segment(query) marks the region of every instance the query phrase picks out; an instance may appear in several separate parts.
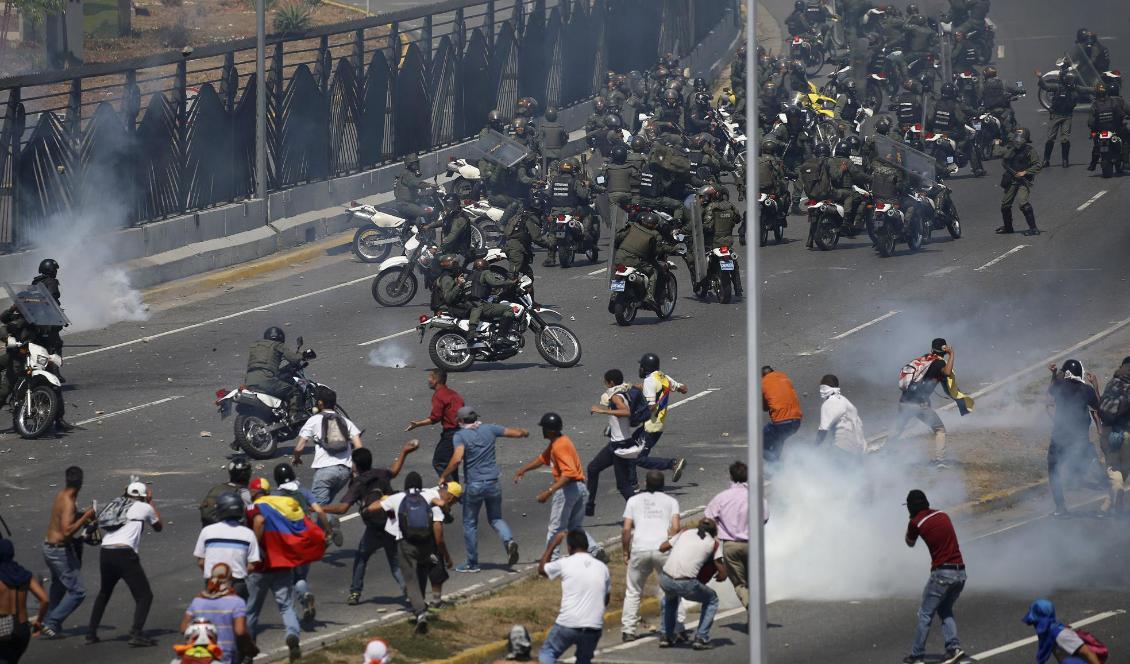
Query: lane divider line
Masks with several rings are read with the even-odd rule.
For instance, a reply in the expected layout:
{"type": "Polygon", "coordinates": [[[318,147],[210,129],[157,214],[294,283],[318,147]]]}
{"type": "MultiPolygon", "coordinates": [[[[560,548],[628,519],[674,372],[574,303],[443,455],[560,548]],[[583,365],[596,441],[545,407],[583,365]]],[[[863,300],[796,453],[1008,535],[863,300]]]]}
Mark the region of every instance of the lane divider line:
{"type": "Polygon", "coordinates": [[[79,426],[96,422],[111,418],[116,416],[133,412],[146,408],[162,404],[183,398],[183,395],[175,395],[169,397],[117,411],[97,416],[96,417],[76,422],[75,425],[79,426]]]}
{"type": "Polygon", "coordinates": [[[128,341],[119,343],[72,355],[67,355],[66,360],[71,361],[79,358],[148,342],[163,337],[185,332],[216,323],[244,316],[253,313],[260,313],[277,306],[283,305],[367,281],[372,279],[372,274],[328,287],[248,309],[212,319],[128,341]]]}
{"type": "Polygon", "coordinates": [[[372,340],[359,343],[358,346],[365,346],[379,343],[388,340],[417,332],[415,328],[406,330],[372,340]]]}
{"type": "Polygon", "coordinates": [[[1107,190],[1101,190],[1094,195],[1075,209],[1078,211],[1082,211],[1094,203],[1103,196],[1108,193],[1107,190]]]}
{"type": "Polygon", "coordinates": [[[588,275],[585,276],[594,276],[599,274],[608,272],[608,268],[604,267],[593,271],[586,274],[588,275]]]}
{"type": "Polygon", "coordinates": [[[974,271],[982,271],[1002,261],[1011,255],[1018,252],[1029,245],[1020,244],[1008,251],[985,264],[979,267],[974,269],[974,271]]]}
{"type": "Polygon", "coordinates": [[[711,388],[687,397],[675,403],[668,406],[668,410],[678,407],[701,398],[718,391],[718,388],[711,388]]]}
{"type": "MultiPolygon", "coordinates": [[[[1037,636],[1032,636],[999,647],[970,657],[973,661],[981,661],[1037,642],[1037,636]]],[[[1100,613],[1078,620],[1067,623],[1074,627],[1081,627],[1109,619],[1113,617],[1120,616],[1127,612],[1120,609],[1100,613]]]]}
{"type": "Polygon", "coordinates": [[[831,337],[829,341],[837,341],[847,337],[868,327],[890,318],[898,314],[899,310],[892,310],[883,315],[857,326],[846,331],[838,335],[831,337]]]}
{"type": "Polygon", "coordinates": [[[997,54],[996,59],[1000,60],[1005,58],[1005,48],[1003,44],[997,46],[997,54]]]}

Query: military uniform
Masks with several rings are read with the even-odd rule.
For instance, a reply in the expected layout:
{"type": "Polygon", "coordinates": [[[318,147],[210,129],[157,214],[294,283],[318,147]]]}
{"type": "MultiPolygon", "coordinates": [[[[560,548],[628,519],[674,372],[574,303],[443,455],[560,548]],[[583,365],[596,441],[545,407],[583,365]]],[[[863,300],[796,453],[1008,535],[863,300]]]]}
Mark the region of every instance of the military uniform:
{"type": "Polygon", "coordinates": [[[471,256],[471,221],[461,209],[445,215],[439,223],[442,230],[442,238],[439,246],[439,254],[453,254],[461,256],[466,259],[471,256]]]}
{"type": "Polygon", "coordinates": [[[1014,141],[1008,144],[1002,157],[1003,172],[1001,186],[1004,191],[1001,202],[1001,208],[1003,224],[1002,229],[1007,232],[1012,232],[1012,205],[1016,203],[1025,217],[1030,231],[1038,232],[1032,207],[1029,202],[1030,190],[1034,177],[1042,168],[1042,162],[1030,142],[1018,143],[1014,141]],[[1014,175],[1022,171],[1026,172],[1026,177],[1018,178],[1014,175]]]}
{"type": "Polygon", "coordinates": [[[280,379],[279,372],[284,362],[288,365],[296,365],[302,362],[301,354],[289,348],[282,342],[263,339],[255,342],[248,351],[248,362],[244,385],[259,390],[288,402],[290,414],[294,417],[298,416],[301,404],[298,402],[301,396],[296,386],[280,379]]]}
{"type": "MultiPolygon", "coordinates": [[[[717,200],[709,202],[703,213],[703,238],[706,252],[724,246],[732,246],[734,233],[740,222],[740,213],[736,206],[728,200],[717,200]]],[[[742,293],[740,274],[737,258],[733,256],[734,267],[731,276],[735,294],[740,297],[742,293]]]]}
{"type": "Polygon", "coordinates": [[[552,251],[556,249],[556,237],[543,238],[539,216],[528,210],[522,210],[512,216],[502,228],[502,232],[505,243],[505,250],[509,263],[509,273],[514,274],[523,273],[533,278],[533,272],[531,267],[532,255],[532,245],[536,244],[552,251]]]}
{"type": "Polygon", "coordinates": [[[495,292],[513,285],[513,281],[496,271],[489,269],[475,270],[471,273],[470,306],[468,317],[471,332],[476,333],[481,320],[491,321],[496,320],[503,321],[500,327],[503,333],[508,333],[514,319],[514,313],[509,305],[488,301],[495,292]]]}
{"type": "Polygon", "coordinates": [[[394,183],[394,196],[396,208],[411,221],[425,215],[425,208],[418,204],[419,192],[429,186],[427,182],[406,167],[397,177],[394,183]]]}
{"type": "Polygon", "coordinates": [[[928,122],[928,130],[945,133],[954,140],[960,150],[968,155],[972,169],[975,175],[984,173],[980,153],[974,141],[975,132],[967,133],[966,129],[969,119],[967,111],[957,99],[942,99],[937,102],[928,122]]]}
{"type": "Polygon", "coordinates": [[[855,191],[854,186],[864,186],[870,181],[870,176],[862,169],[856,166],[849,158],[839,157],[829,157],[826,163],[832,187],[831,197],[842,205],[845,211],[844,218],[845,227],[858,228],[857,215],[862,200],[861,196],[855,191]]]}
{"type": "Polygon", "coordinates": [[[1125,109],[1120,100],[1108,96],[1104,98],[1096,98],[1092,103],[1088,122],[1088,126],[1094,134],[1093,147],[1089,169],[1093,171],[1099,159],[1099,142],[1098,133],[1102,131],[1113,131],[1123,140],[1123,150],[1127,149],[1125,143],[1130,136],[1126,132],[1124,123],[1126,118],[1125,109]]]}
{"type": "Polygon", "coordinates": [[[1008,86],[999,78],[994,77],[984,82],[979,96],[983,106],[1001,121],[1001,130],[1004,137],[1010,136],[1015,128],[1015,117],[1011,105],[1010,95],[1019,93],[1020,89],[1014,86],[1008,86]]]}
{"type": "Polygon", "coordinates": [[[671,252],[674,248],[663,241],[658,231],[647,228],[637,223],[629,223],[615,236],[616,247],[613,263],[634,268],[648,276],[647,292],[648,304],[655,304],[656,263],[660,252],[671,252]]]}
{"type": "Polygon", "coordinates": [[[550,214],[560,214],[581,215],[581,221],[586,237],[594,237],[592,213],[587,213],[587,204],[590,194],[588,184],[581,179],[568,173],[559,173],[550,183],[549,191],[550,197],[550,214]]]}
{"type": "Polygon", "coordinates": [[[559,122],[543,121],[540,126],[539,133],[542,159],[543,173],[547,175],[550,171],[550,166],[560,159],[562,150],[568,144],[568,133],[559,122]]]}
{"type": "Polygon", "coordinates": [[[1045,144],[1044,157],[1045,165],[1049,165],[1051,153],[1056,139],[1060,139],[1063,167],[1067,166],[1069,162],[1070,138],[1074,109],[1078,102],[1074,75],[1067,71],[1061,70],[1060,84],[1052,95],[1049,112],[1048,130],[1045,144]]]}
{"type": "Polygon", "coordinates": [[[605,181],[604,186],[610,203],[622,206],[631,202],[633,190],[638,187],[640,169],[637,165],[630,162],[619,164],[612,162],[604,163],[602,171],[605,181]]]}

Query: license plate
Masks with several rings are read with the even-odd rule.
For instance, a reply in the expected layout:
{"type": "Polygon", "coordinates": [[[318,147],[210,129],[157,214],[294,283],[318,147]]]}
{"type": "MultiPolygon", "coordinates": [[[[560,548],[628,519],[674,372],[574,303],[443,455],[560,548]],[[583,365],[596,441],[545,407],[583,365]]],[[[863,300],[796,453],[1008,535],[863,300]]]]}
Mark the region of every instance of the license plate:
{"type": "Polygon", "coordinates": [[[720,269],[724,271],[734,271],[734,261],[720,261],[720,269]]]}
{"type": "Polygon", "coordinates": [[[974,130],[980,131],[978,130],[980,130],[982,126],[981,123],[974,123],[973,126],[974,130]]]}
{"type": "Polygon", "coordinates": [[[950,156],[946,157],[946,162],[947,164],[951,164],[954,163],[954,158],[950,156]]]}
{"type": "Polygon", "coordinates": [[[625,290],[626,284],[624,280],[613,280],[610,285],[610,290],[614,292],[624,292],[625,290]]]}
{"type": "Polygon", "coordinates": [[[563,238],[566,237],[566,231],[562,230],[558,230],[560,231],[555,231],[555,236],[559,238],[563,238]]]}

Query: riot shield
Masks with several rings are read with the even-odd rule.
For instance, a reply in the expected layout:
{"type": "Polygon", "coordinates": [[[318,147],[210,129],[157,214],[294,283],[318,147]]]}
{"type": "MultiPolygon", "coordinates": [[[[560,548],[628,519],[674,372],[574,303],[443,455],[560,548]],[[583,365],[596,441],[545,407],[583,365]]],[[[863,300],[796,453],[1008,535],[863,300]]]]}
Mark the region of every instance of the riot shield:
{"type": "Polygon", "coordinates": [[[936,160],[931,156],[882,134],[875,134],[874,140],[877,151],[878,159],[907,173],[914,181],[924,184],[934,184],[935,178],[936,160]]]}
{"type": "Polygon", "coordinates": [[[1068,53],[1068,57],[1079,78],[1082,85],[1093,88],[1097,83],[1101,81],[1101,76],[1094,66],[1089,56],[1084,52],[1079,44],[1074,44],[1068,53]]]}
{"type": "Polygon", "coordinates": [[[29,324],[47,327],[62,327],[67,326],[71,323],[44,284],[14,285],[5,282],[4,287],[9,297],[20,313],[29,324]]]}
{"type": "Polygon", "coordinates": [[[507,168],[511,168],[524,160],[530,154],[530,150],[522,143],[493,130],[488,130],[485,134],[481,134],[472,146],[473,150],[493,164],[507,168]]]}
{"type": "Polygon", "coordinates": [[[941,78],[943,84],[953,81],[952,62],[952,45],[950,35],[942,35],[940,42],[940,47],[941,67],[942,71],[941,78]]]}
{"type": "Polygon", "coordinates": [[[611,226],[611,233],[609,242],[608,263],[608,270],[607,279],[611,281],[615,267],[616,241],[617,235],[627,224],[627,211],[619,205],[609,204],[609,218],[611,226]]]}
{"type": "Polygon", "coordinates": [[[689,206],[689,216],[688,229],[690,233],[688,250],[694,258],[695,283],[700,283],[705,279],[707,266],[703,230],[703,209],[698,196],[694,196],[689,206]]]}

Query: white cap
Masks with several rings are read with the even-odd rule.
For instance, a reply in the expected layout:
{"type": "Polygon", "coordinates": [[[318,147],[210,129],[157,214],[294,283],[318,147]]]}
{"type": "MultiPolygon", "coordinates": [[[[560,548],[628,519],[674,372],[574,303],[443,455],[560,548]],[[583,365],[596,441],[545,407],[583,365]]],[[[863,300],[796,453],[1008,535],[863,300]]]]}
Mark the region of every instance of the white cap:
{"type": "Polygon", "coordinates": [[[378,638],[372,640],[367,644],[364,656],[363,664],[388,664],[391,660],[391,654],[387,643],[383,640],[378,638]]]}
{"type": "Polygon", "coordinates": [[[144,498],[146,497],[148,492],[147,487],[143,482],[131,482],[126,489],[126,495],[131,497],[144,498]]]}

